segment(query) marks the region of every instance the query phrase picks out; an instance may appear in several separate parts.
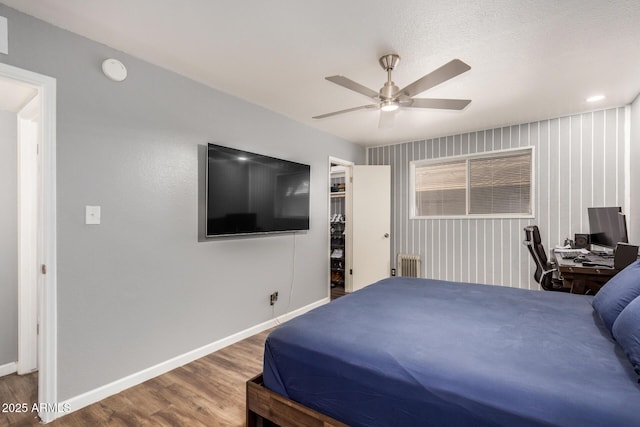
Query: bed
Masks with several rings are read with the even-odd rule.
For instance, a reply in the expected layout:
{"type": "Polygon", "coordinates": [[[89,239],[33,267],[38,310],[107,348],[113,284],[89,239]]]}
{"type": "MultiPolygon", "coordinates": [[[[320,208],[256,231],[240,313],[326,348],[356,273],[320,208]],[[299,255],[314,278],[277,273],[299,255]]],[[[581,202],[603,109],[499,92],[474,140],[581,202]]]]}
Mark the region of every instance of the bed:
{"type": "Polygon", "coordinates": [[[266,340],[263,375],[247,383],[247,425],[253,425],[262,417],[283,425],[415,426],[420,425],[449,426],[640,426],[640,386],[632,365],[592,307],[593,297],[588,296],[525,290],[496,286],[406,278],[392,278],[383,280],[287,322],[272,332],[266,340]]]}

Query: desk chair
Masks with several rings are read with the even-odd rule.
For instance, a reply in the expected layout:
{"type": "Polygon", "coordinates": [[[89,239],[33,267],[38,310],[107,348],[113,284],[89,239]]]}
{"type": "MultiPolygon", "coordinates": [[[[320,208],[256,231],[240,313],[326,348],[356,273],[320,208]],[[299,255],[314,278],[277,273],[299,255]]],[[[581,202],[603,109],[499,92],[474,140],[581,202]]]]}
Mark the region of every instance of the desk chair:
{"type": "Polygon", "coordinates": [[[543,245],[541,239],[538,227],[534,225],[524,227],[525,235],[525,239],[523,243],[528,249],[535,263],[536,269],[534,273],[534,278],[544,290],[551,291],[569,292],[570,289],[563,287],[562,281],[558,276],[558,269],[548,262],[547,256],[543,245]]]}

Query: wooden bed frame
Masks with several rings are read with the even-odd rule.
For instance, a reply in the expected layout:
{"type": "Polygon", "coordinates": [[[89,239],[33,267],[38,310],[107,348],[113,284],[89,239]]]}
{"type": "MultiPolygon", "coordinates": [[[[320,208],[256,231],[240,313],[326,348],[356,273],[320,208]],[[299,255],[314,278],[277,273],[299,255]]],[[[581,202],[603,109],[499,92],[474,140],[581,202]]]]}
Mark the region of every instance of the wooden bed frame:
{"type": "Polygon", "coordinates": [[[251,427],[277,425],[283,427],[348,427],[347,425],[296,402],[282,396],[264,387],[263,376],[261,372],[260,374],[246,382],[246,404],[247,416],[246,414],[247,427],[251,427]]]}

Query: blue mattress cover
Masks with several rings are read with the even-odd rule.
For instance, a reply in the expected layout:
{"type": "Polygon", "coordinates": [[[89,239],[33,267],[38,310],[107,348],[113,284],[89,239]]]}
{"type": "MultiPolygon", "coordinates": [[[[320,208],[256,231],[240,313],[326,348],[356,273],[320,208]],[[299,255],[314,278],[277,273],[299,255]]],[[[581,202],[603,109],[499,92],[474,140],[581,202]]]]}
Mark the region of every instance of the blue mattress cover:
{"type": "Polygon", "coordinates": [[[264,380],[267,388],[352,426],[614,426],[640,426],[640,387],[637,376],[622,351],[611,338],[591,307],[592,297],[550,292],[531,291],[504,287],[407,278],[392,278],[383,280],[289,321],[272,332],[265,343],[264,380]]]}

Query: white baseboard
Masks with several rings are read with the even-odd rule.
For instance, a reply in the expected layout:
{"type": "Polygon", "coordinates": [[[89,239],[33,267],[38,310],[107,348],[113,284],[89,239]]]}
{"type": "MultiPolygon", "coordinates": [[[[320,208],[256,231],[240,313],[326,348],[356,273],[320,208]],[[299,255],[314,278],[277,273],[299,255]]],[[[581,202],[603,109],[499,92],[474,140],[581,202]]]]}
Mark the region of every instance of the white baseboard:
{"type": "Polygon", "coordinates": [[[12,374],[16,372],[17,372],[17,364],[16,362],[12,362],[4,365],[0,365],[0,377],[12,374]]]}
{"type": "Polygon", "coordinates": [[[287,321],[329,302],[331,298],[327,297],[303,307],[247,329],[227,337],[168,360],[95,389],[59,403],[58,408],[64,408],[64,412],[58,412],[56,418],[90,405],[115,394],[184,365],[230,345],[287,321]]]}

